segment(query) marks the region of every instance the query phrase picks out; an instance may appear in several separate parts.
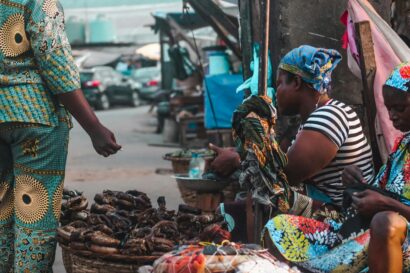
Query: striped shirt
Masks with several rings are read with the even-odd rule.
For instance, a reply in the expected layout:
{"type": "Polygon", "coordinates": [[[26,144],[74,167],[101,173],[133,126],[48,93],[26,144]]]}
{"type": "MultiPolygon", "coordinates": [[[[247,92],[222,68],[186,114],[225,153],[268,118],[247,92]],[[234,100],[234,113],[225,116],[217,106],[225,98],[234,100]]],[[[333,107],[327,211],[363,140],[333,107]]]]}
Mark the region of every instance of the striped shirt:
{"type": "Polygon", "coordinates": [[[326,105],[319,108],[311,114],[306,122],[301,126],[300,130],[310,130],[318,132],[328,137],[331,141],[335,143],[339,149],[335,157],[328,166],[323,169],[311,179],[312,179],[318,189],[322,191],[330,197],[336,205],[341,205],[344,188],[341,177],[344,168],[350,165],[355,165],[360,168],[367,183],[372,180],[374,176],[374,172],[371,149],[365,136],[358,116],[352,108],[341,102],[336,100],[330,100],[326,105]]]}

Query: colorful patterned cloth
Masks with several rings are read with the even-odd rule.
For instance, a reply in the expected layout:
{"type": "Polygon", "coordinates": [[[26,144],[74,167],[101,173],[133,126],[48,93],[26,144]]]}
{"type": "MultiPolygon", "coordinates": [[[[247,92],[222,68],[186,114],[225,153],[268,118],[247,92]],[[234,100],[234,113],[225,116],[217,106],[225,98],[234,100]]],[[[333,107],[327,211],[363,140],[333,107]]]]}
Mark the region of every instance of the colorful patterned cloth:
{"type": "Polygon", "coordinates": [[[291,193],[286,176],[283,171],[287,163],[287,158],[285,153],[283,153],[275,139],[275,133],[274,128],[276,120],[276,109],[272,106],[270,98],[266,97],[251,96],[247,99],[235,110],[233,117],[233,136],[237,149],[242,157],[242,170],[239,181],[242,187],[245,188],[253,193],[253,198],[261,204],[272,207],[284,212],[288,212],[289,208],[291,193]]]}
{"type": "Polygon", "coordinates": [[[331,82],[331,74],[337,65],[341,60],[341,54],[335,50],[320,48],[316,48],[306,45],[304,45],[292,50],[283,57],[279,65],[279,69],[281,69],[301,77],[306,82],[311,84],[315,90],[321,93],[327,92],[328,89],[331,82]]]}
{"type": "Polygon", "coordinates": [[[22,122],[35,123],[54,126],[58,124],[58,118],[56,112],[56,102],[55,95],[73,91],[80,88],[79,73],[71,54],[71,49],[64,31],[64,16],[61,8],[57,0],[0,0],[0,123],[9,122],[22,122]]]}
{"type": "Polygon", "coordinates": [[[322,218],[323,214],[337,215],[336,209],[329,204],[324,204],[307,196],[303,193],[299,193],[288,184],[286,175],[283,170],[287,163],[287,159],[286,155],[280,148],[276,140],[276,135],[274,130],[276,119],[276,109],[272,106],[270,98],[266,97],[250,96],[235,110],[233,118],[233,138],[242,159],[241,166],[241,173],[239,179],[241,187],[251,192],[253,199],[269,208],[272,213],[286,213],[308,217],[315,215],[322,218]]]}
{"type": "MultiPolygon", "coordinates": [[[[287,215],[280,215],[269,221],[265,227],[276,247],[286,259],[312,272],[360,272],[367,269],[367,250],[370,239],[370,234],[368,230],[360,234],[352,234],[349,239],[341,241],[339,233],[342,223],[331,220],[319,221],[302,217],[287,215]]],[[[376,179],[376,183],[381,188],[401,195],[406,198],[410,198],[410,133],[406,133],[403,137],[399,139],[386,165],[380,171],[376,179]]],[[[410,237],[408,236],[406,242],[403,247],[404,259],[404,268],[406,272],[410,272],[410,237]]]]}
{"type": "Polygon", "coordinates": [[[397,67],[395,69],[389,77],[385,84],[386,85],[400,90],[406,92],[410,92],[410,62],[406,62],[408,63],[403,63],[397,67]]]}
{"type": "Polygon", "coordinates": [[[68,135],[71,125],[70,120],[61,115],[59,125],[54,127],[25,123],[10,123],[0,125],[0,252],[0,273],[8,273],[14,265],[14,272],[30,272],[47,273],[52,272],[51,268],[54,261],[56,242],[55,236],[60,212],[68,144],[68,135]]]}

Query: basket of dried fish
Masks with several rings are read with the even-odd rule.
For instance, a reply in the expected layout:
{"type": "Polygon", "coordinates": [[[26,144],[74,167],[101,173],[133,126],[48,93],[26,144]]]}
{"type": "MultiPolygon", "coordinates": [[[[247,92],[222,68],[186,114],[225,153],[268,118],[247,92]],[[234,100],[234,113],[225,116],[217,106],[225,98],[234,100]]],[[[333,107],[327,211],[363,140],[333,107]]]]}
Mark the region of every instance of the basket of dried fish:
{"type": "Polygon", "coordinates": [[[230,234],[226,230],[226,225],[223,221],[223,217],[219,215],[201,215],[201,211],[181,205],[178,212],[167,210],[164,196],[157,199],[158,208],[153,208],[150,200],[146,194],[136,191],[119,192],[115,191],[105,191],[101,194],[97,194],[94,199],[95,203],[91,207],[90,212],[85,220],[77,220],[58,229],[58,240],[63,249],[63,261],[68,273],[99,272],[132,272],[141,265],[152,264],[155,259],[172,250],[176,245],[189,242],[197,242],[201,240],[219,241],[229,238],[230,234]]]}

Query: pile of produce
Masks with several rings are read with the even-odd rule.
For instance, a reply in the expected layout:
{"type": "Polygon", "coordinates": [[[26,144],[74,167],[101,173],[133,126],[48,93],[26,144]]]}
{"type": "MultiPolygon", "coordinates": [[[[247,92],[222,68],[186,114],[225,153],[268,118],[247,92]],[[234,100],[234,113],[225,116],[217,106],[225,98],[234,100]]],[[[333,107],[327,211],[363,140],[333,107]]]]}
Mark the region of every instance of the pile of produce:
{"type": "Polygon", "coordinates": [[[182,150],[179,150],[172,153],[169,153],[165,155],[165,159],[170,158],[188,158],[190,159],[194,153],[205,158],[210,157],[208,158],[212,158],[215,157],[216,153],[212,150],[208,149],[186,149],[182,150]]]}
{"type": "Polygon", "coordinates": [[[178,212],[167,210],[164,196],[157,199],[158,208],[153,208],[150,200],[145,193],[134,191],[121,192],[108,190],[96,195],[90,211],[85,219],[78,219],[58,229],[58,236],[60,243],[80,251],[90,251],[101,255],[144,256],[159,256],[170,251],[177,245],[185,243],[196,243],[203,240],[219,242],[230,239],[230,234],[226,230],[226,225],[223,221],[223,217],[219,215],[201,215],[200,210],[181,205],[178,212]]]}
{"type": "Polygon", "coordinates": [[[297,268],[291,268],[285,264],[280,262],[276,259],[266,250],[262,249],[256,245],[243,245],[232,243],[226,243],[220,246],[212,244],[204,246],[198,245],[183,246],[176,250],[168,253],[156,260],[153,267],[149,267],[141,268],[141,272],[164,273],[218,273],[222,272],[239,273],[301,273],[297,268]]]}

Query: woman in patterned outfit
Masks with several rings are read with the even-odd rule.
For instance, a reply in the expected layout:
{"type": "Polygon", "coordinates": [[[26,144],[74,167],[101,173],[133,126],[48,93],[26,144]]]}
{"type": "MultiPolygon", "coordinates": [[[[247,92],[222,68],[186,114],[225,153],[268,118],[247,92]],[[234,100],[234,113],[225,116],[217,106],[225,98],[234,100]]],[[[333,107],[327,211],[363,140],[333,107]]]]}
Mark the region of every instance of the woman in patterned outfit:
{"type": "MultiPolygon", "coordinates": [[[[385,84],[383,90],[384,100],[394,127],[403,132],[403,136],[399,138],[387,163],[380,171],[375,181],[375,185],[382,189],[393,193],[399,196],[396,200],[369,189],[354,195],[352,206],[361,216],[371,220],[370,229],[359,233],[350,233],[347,239],[340,239],[342,223],[337,223],[331,220],[319,221],[302,217],[287,215],[279,215],[267,223],[266,228],[275,246],[284,258],[311,272],[365,272],[388,273],[410,272],[410,237],[408,232],[410,216],[410,62],[399,66],[395,69],[385,84]]],[[[349,169],[343,182],[358,183],[362,182],[362,175],[349,169]]],[[[346,238],[346,234],[342,237],[346,238]]]]}
{"type": "Polygon", "coordinates": [[[113,134],[101,124],[87,103],[80,89],[79,73],[71,54],[71,49],[64,31],[64,16],[59,3],[55,0],[0,0],[0,201],[0,272],[52,272],[56,244],[55,235],[59,217],[67,152],[69,130],[71,126],[69,112],[73,115],[90,136],[94,147],[98,153],[106,157],[117,152],[121,147],[117,144],[113,134]]]}

